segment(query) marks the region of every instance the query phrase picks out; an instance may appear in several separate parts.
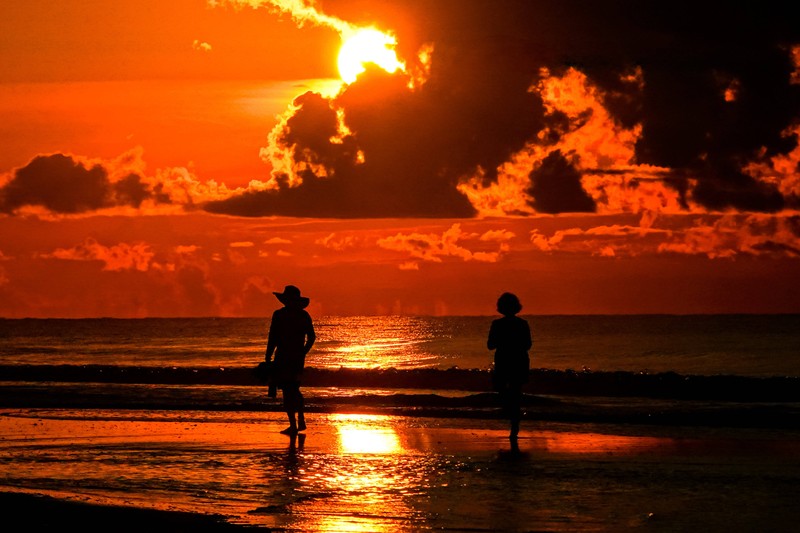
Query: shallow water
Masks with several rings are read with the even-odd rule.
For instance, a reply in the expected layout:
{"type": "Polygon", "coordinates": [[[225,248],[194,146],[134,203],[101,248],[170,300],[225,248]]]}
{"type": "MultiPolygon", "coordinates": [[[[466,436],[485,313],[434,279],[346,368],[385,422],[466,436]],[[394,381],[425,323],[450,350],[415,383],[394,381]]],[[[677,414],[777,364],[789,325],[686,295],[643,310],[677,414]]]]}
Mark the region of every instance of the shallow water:
{"type": "Polygon", "coordinates": [[[800,436],[799,432],[616,426],[603,424],[530,423],[523,428],[518,451],[512,450],[501,420],[427,419],[374,415],[313,414],[307,438],[293,440],[278,433],[285,423],[278,413],[25,409],[1,413],[0,422],[0,488],[50,494],[84,501],[222,514],[235,523],[259,525],[286,531],[594,531],[643,529],[661,531],[782,531],[791,529],[800,517],[796,504],[800,479],[800,436]]]}

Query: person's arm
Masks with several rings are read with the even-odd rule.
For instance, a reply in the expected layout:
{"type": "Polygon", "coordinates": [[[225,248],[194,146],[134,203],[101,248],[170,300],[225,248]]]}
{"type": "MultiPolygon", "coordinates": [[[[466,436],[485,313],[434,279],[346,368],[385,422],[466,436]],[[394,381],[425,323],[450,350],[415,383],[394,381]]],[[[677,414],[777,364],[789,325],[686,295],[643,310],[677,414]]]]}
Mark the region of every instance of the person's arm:
{"type": "Polygon", "coordinates": [[[493,321],[491,325],[487,341],[487,347],[489,350],[493,350],[497,348],[496,329],[496,322],[493,321]]]}
{"type": "Polygon", "coordinates": [[[304,354],[307,354],[311,349],[315,342],[316,338],[315,332],[313,327],[313,323],[309,315],[308,322],[308,326],[306,334],[306,339],[304,347],[304,354]]]}
{"type": "Polygon", "coordinates": [[[271,362],[272,357],[276,347],[273,343],[268,343],[267,346],[265,353],[265,360],[267,363],[271,362]]]}
{"type": "Polygon", "coordinates": [[[532,335],[531,335],[529,323],[526,321],[524,321],[525,339],[525,351],[529,351],[532,347],[532,335]]]}
{"type": "Polygon", "coordinates": [[[268,340],[265,353],[265,360],[268,364],[271,360],[277,346],[277,329],[278,329],[275,325],[276,318],[274,314],[273,314],[268,334],[268,340]]]}

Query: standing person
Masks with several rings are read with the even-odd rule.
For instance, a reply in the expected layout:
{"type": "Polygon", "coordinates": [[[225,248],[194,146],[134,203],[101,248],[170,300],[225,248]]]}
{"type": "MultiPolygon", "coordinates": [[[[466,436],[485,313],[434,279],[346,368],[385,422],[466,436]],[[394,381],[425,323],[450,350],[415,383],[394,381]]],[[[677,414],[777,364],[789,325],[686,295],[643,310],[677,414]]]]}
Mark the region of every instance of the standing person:
{"type": "Polygon", "coordinates": [[[497,301],[497,311],[504,316],[494,320],[491,325],[487,343],[488,348],[495,351],[492,377],[494,389],[499,393],[503,407],[511,423],[510,440],[516,441],[519,431],[521,417],[522,385],[528,381],[530,365],[529,352],[532,346],[530,327],[526,320],[516,315],[521,311],[522,305],[516,295],[506,292],[501,295],[497,301]]]}
{"type": "Polygon", "coordinates": [[[283,402],[289,421],[289,426],[280,432],[290,436],[306,429],[304,414],[304,399],[299,387],[306,357],[314,343],[316,338],[311,317],[305,309],[309,303],[309,299],[301,296],[301,292],[296,286],[287,285],[282,293],[272,292],[284,306],[274,312],[271,319],[265,356],[265,361],[269,364],[274,353],[274,361],[271,365],[271,381],[282,390],[283,402]]]}

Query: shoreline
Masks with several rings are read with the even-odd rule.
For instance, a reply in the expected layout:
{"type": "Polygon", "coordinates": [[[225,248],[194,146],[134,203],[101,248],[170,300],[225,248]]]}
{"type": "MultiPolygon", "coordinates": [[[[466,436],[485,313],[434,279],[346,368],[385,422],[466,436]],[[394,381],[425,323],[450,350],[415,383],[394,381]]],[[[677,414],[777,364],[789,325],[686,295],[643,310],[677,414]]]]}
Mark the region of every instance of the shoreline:
{"type": "MultiPolygon", "coordinates": [[[[741,402],[800,402],[800,376],[790,376],[684,375],[673,372],[652,373],[623,371],[557,370],[531,369],[524,393],[538,395],[632,397],[685,400],[711,400],[741,402]]],[[[222,368],[218,367],[158,367],[102,365],[0,365],[0,382],[116,383],[127,384],[260,386],[264,384],[255,374],[253,367],[222,368]]],[[[378,389],[441,390],[456,390],[468,392],[486,392],[490,390],[490,371],[480,369],[415,369],[411,370],[383,369],[330,369],[307,367],[303,377],[303,386],[378,389]]]]}
{"type": "MultiPolygon", "coordinates": [[[[537,422],[593,423],[660,426],[767,428],[790,430],[800,428],[800,402],[743,402],[600,396],[564,396],[525,394],[523,398],[523,420],[537,422]]],[[[0,383],[0,409],[68,409],[88,411],[132,411],[174,412],[178,411],[219,412],[283,413],[281,394],[269,399],[263,386],[164,385],[30,382],[26,383],[0,383]]],[[[303,387],[307,412],[326,414],[369,414],[424,418],[494,420],[503,419],[498,394],[492,393],[438,394],[434,391],[384,390],[369,390],[343,391],[339,389],[303,387]]]]}

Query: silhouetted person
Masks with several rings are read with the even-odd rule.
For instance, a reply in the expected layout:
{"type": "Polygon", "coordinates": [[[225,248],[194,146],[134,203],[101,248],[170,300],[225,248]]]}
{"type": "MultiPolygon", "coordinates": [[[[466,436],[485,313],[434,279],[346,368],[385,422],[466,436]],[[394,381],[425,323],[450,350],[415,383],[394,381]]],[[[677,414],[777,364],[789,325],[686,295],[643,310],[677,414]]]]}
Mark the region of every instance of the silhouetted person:
{"type": "Polygon", "coordinates": [[[497,311],[504,316],[494,320],[490,328],[487,345],[490,350],[495,350],[492,379],[494,389],[499,393],[504,410],[511,423],[510,437],[514,445],[518,434],[521,417],[522,387],[528,381],[530,365],[529,352],[532,346],[530,327],[526,320],[516,316],[522,309],[519,299],[513,293],[502,293],[497,302],[497,311]]]}
{"type": "Polygon", "coordinates": [[[301,296],[300,290],[292,285],[287,285],[282,293],[277,292],[273,293],[284,306],[273,313],[269,330],[265,359],[269,364],[274,353],[274,361],[271,365],[271,381],[282,390],[283,402],[289,421],[289,426],[280,433],[293,435],[306,429],[304,414],[304,401],[300,388],[300,384],[306,355],[314,344],[316,338],[311,317],[305,309],[309,303],[309,299],[301,296]]]}

